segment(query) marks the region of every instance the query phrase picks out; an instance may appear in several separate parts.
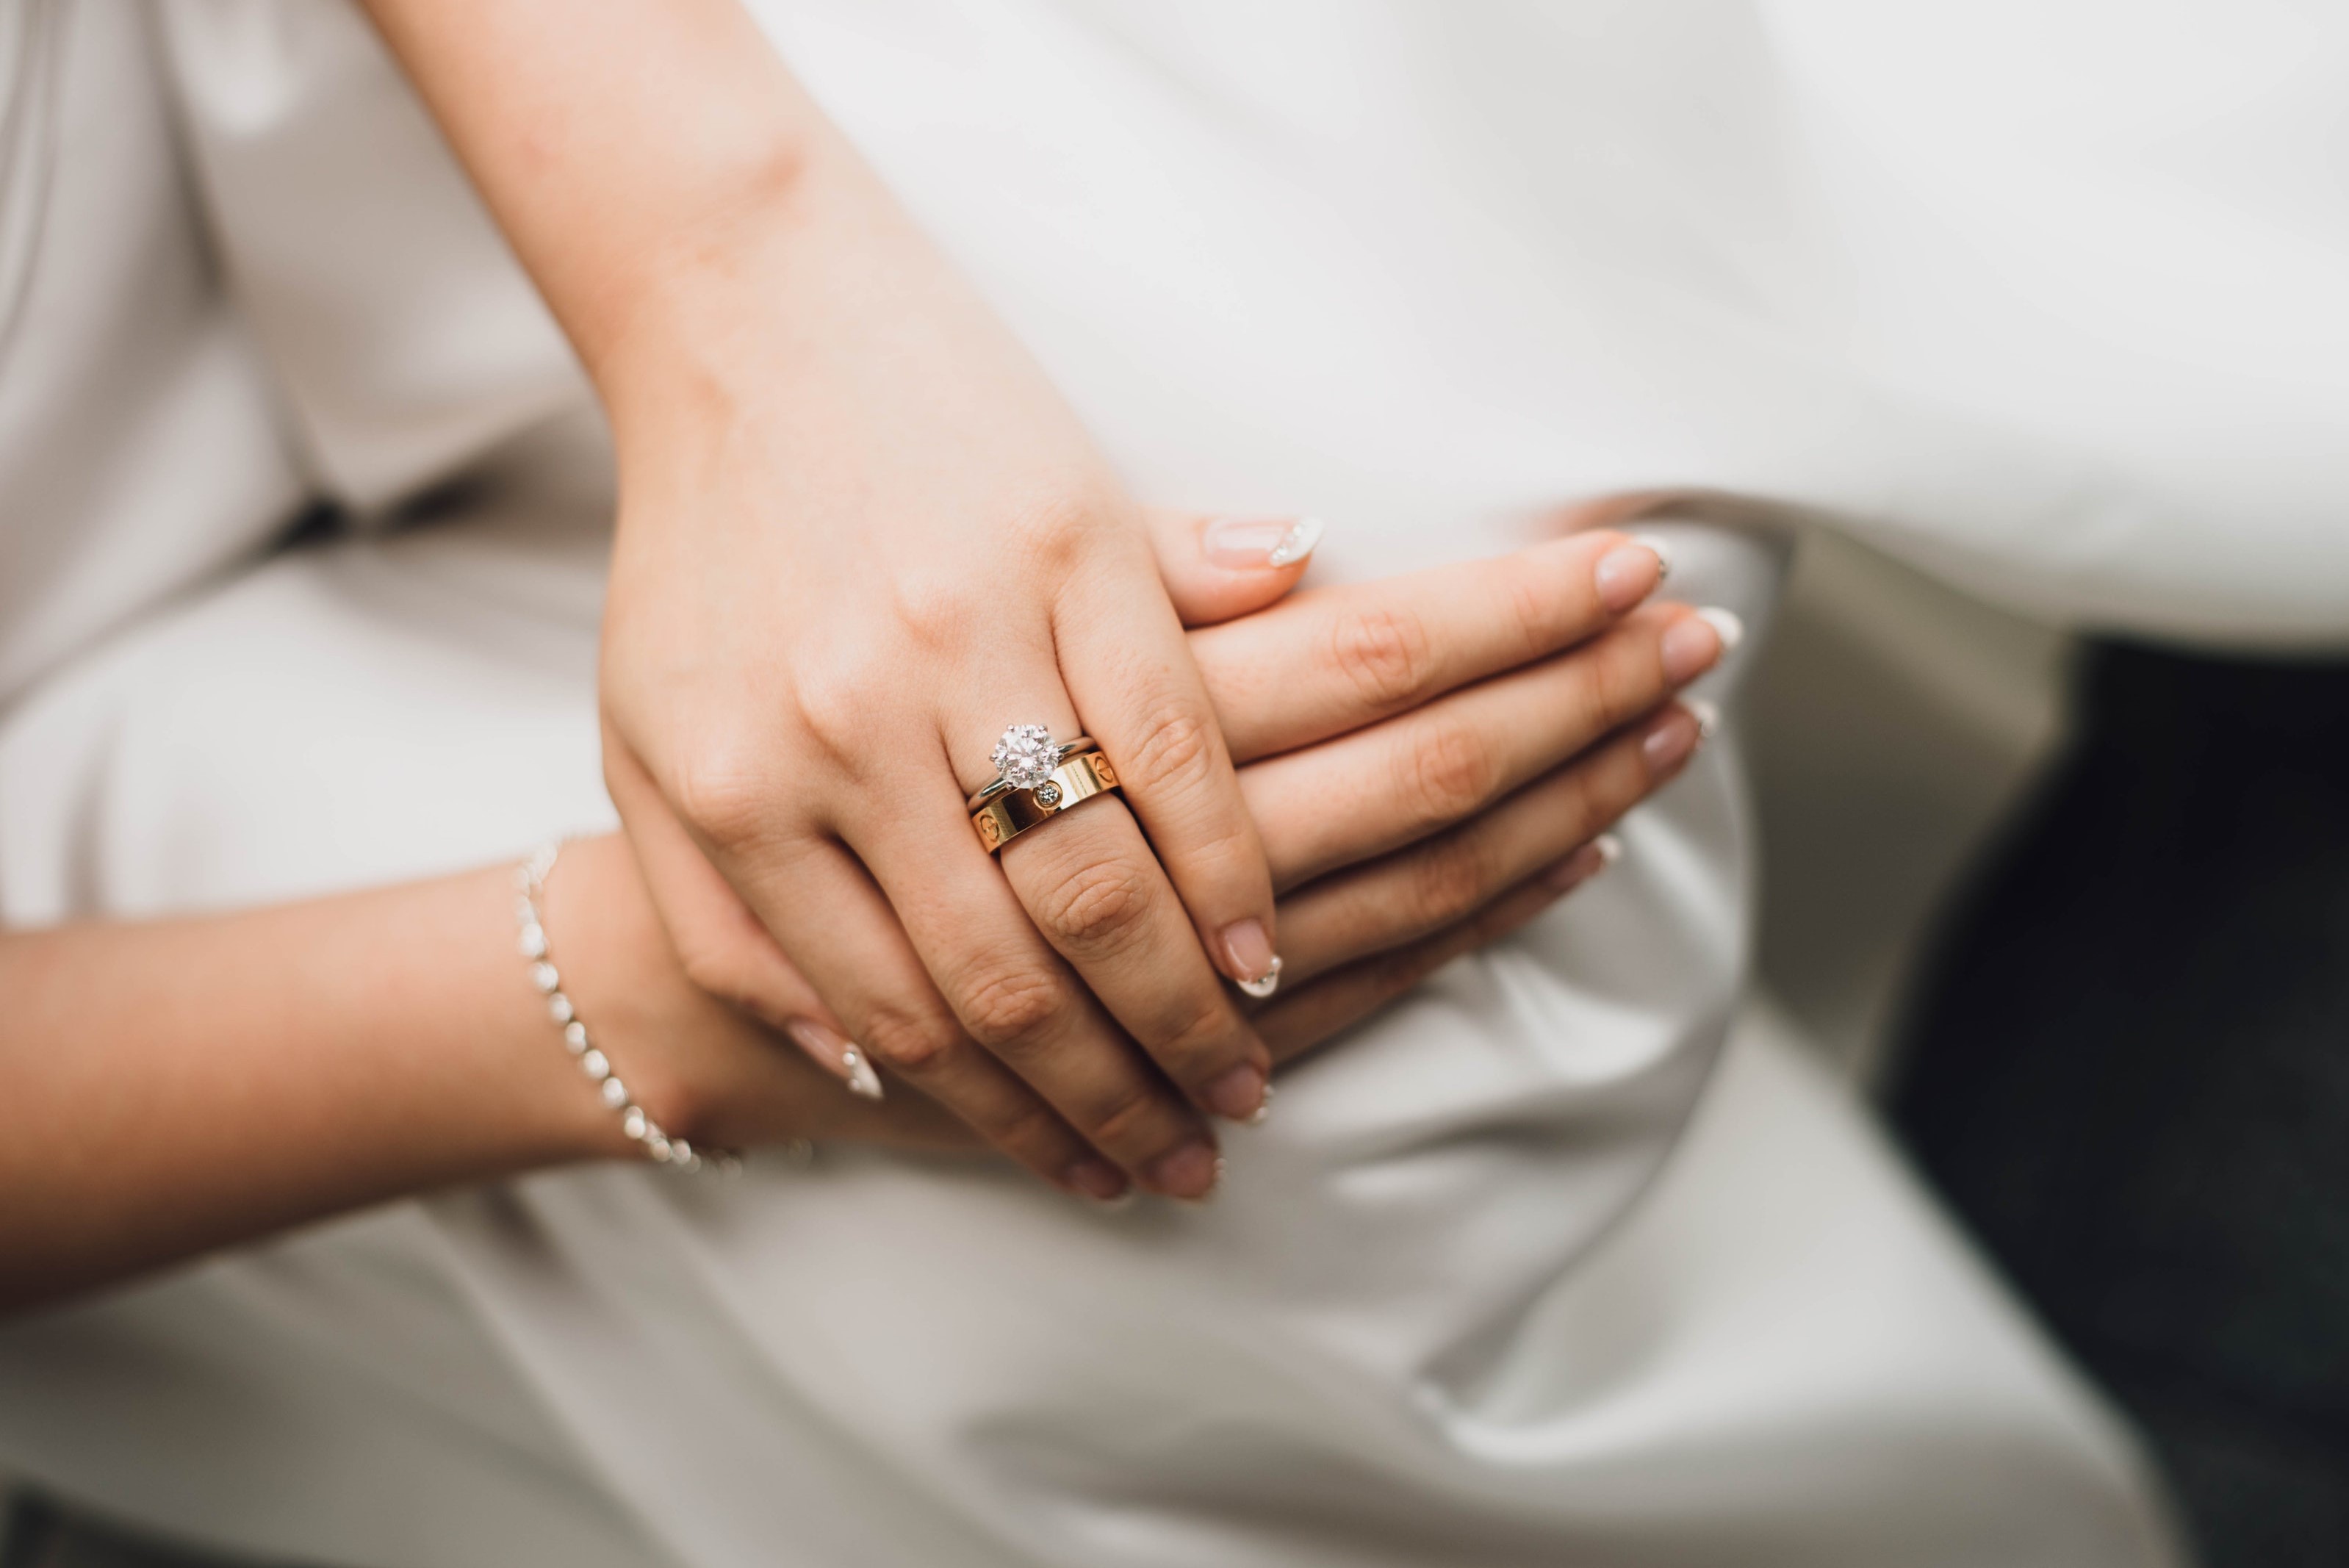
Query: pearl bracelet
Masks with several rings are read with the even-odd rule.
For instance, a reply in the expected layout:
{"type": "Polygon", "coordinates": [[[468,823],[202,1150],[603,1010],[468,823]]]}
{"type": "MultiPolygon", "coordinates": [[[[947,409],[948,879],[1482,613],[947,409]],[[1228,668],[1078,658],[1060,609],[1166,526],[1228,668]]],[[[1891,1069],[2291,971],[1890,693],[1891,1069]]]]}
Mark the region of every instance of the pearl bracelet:
{"type": "Polygon", "coordinates": [[[595,1046],[562,985],[560,974],[548,957],[548,942],[541,904],[545,884],[564,846],[559,839],[541,845],[515,871],[518,951],[532,964],[531,978],[544,999],[549,1018],[560,1030],[565,1045],[589,1080],[595,1083],[605,1104],[619,1115],[623,1131],[656,1161],[687,1172],[714,1168],[730,1173],[739,1168],[738,1158],[730,1153],[697,1151],[686,1138],[668,1137],[633,1099],[603,1051],[595,1046]]]}

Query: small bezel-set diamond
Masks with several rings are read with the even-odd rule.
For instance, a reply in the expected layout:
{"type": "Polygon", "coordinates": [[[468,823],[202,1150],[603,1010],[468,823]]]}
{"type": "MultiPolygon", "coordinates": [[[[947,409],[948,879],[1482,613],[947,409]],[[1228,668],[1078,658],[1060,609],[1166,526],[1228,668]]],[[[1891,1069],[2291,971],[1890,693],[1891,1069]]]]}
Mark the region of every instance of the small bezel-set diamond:
{"type": "Polygon", "coordinates": [[[1049,779],[1035,787],[1033,794],[1036,803],[1048,809],[1056,807],[1061,803],[1061,792],[1058,784],[1049,779]]]}
{"type": "Polygon", "coordinates": [[[1031,724],[1014,724],[1006,729],[995,747],[990,758],[1000,777],[1014,788],[1032,790],[1044,784],[1061,761],[1060,752],[1046,726],[1031,724]]]}

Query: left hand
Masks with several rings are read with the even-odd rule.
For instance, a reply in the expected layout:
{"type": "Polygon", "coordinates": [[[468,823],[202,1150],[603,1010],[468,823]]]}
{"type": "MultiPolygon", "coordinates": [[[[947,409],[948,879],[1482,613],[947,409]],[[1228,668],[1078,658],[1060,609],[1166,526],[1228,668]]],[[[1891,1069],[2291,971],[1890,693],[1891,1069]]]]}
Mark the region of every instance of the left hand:
{"type": "MultiPolygon", "coordinates": [[[[1601,559],[1615,563],[1615,604],[1635,604],[1655,586],[1653,556],[1617,534],[1582,534],[1501,557],[1376,583],[1308,592],[1265,608],[1294,575],[1219,572],[1198,551],[1197,520],[1160,514],[1154,524],[1168,592],[1188,618],[1232,618],[1190,637],[1280,887],[1289,982],[1254,1019],[1277,1061],[1294,1057],[1373,1012],[1443,964],[1519,928],[1605,865],[1595,838],[1683,767],[1700,740],[1697,720],[1671,695],[1716,662],[1723,646],[1716,626],[1685,607],[1655,603],[1619,614],[1598,587],[1601,559]]],[[[693,1088],[631,1064],[661,1120],[702,1142],[745,1146],[796,1136],[968,1147],[974,1135],[900,1083],[879,1106],[845,1095],[734,1010],[705,999],[693,1050],[693,1088]]],[[[798,982],[771,948],[759,961],[761,994],[798,982]]],[[[665,942],[628,941],[628,950],[686,983],[665,942]]],[[[653,920],[640,896],[609,903],[616,918],[653,920]]],[[[659,977],[648,971],[629,983],[650,996],[659,977]]],[[[1087,1190],[1106,1198],[1124,1189],[1115,1181],[1087,1190]]]]}

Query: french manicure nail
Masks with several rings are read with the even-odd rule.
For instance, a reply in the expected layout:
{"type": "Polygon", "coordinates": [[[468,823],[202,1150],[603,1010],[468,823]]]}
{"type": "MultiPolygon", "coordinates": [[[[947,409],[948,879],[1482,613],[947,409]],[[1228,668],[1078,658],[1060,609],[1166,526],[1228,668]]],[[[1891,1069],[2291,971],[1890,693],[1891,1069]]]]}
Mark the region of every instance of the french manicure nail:
{"type": "Polygon", "coordinates": [[[1624,852],[1624,846],[1619,837],[1612,832],[1599,834],[1591,843],[1599,854],[1603,865],[1610,866],[1621,858],[1624,852]]]}
{"type": "Polygon", "coordinates": [[[1618,546],[1602,556],[1594,566],[1594,586],[1602,606],[1611,614],[1623,614],[1645,599],[1663,581],[1662,558],[1646,545],[1635,543],[1618,546]]]}
{"type": "Polygon", "coordinates": [[[1640,533],[1630,535],[1633,542],[1652,553],[1657,557],[1657,574],[1659,582],[1668,579],[1671,573],[1673,562],[1673,550],[1663,539],[1651,534],[1640,533]]]}
{"type": "Polygon", "coordinates": [[[1267,1082],[1264,1086],[1260,1099],[1255,1111],[1246,1118],[1246,1124],[1252,1127],[1262,1127],[1268,1119],[1276,1089],[1272,1083],[1267,1082]]]}
{"type": "Polygon", "coordinates": [[[1169,1196],[1191,1201],[1204,1201],[1212,1194],[1223,1172],[1223,1162],[1212,1145],[1203,1140],[1187,1144],[1154,1163],[1145,1173],[1150,1185],[1169,1196]]]}
{"type": "Polygon", "coordinates": [[[1216,519],[1206,527],[1203,538],[1204,552],[1210,563],[1231,570],[1276,569],[1292,566],[1309,557],[1325,533],[1325,524],[1317,517],[1288,519],[1216,519]]]}
{"type": "Polygon", "coordinates": [[[1268,1101],[1269,1088],[1264,1074],[1252,1064],[1242,1064],[1219,1076],[1205,1087],[1201,1096],[1214,1112],[1233,1121],[1250,1122],[1268,1101]]]}
{"type": "Polygon", "coordinates": [[[1237,988],[1253,999],[1263,1000],[1271,997],[1278,988],[1284,962],[1277,953],[1270,958],[1268,966],[1262,974],[1254,979],[1237,981],[1237,988]]]}
{"type": "Polygon", "coordinates": [[[1725,645],[1715,625],[1701,615],[1690,615],[1675,620],[1661,635],[1660,648],[1662,669],[1667,680],[1676,687],[1694,680],[1717,663],[1725,645]]]}
{"type": "Polygon", "coordinates": [[[1226,927],[1221,936],[1227,973],[1249,996],[1260,998],[1270,996],[1277,986],[1281,964],[1261,921],[1250,917],[1226,927]]]}
{"type": "Polygon", "coordinates": [[[1719,731],[1721,721],[1720,711],[1714,703],[1705,699],[1688,699],[1682,702],[1697,723],[1699,739],[1710,739],[1719,731]]]}
{"type": "Polygon", "coordinates": [[[1713,626],[1719,637],[1723,652],[1734,649],[1742,642],[1745,628],[1742,618],[1734,611],[1720,607],[1709,607],[1697,609],[1696,615],[1713,626]]]}
{"type": "Polygon", "coordinates": [[[1096,1203],[1117,1204],[1132,1198],[1132,1189],[1126,1176],[1115,1167],[1097,1158],[1086,1157],[1071,1165],[1063,1174],[1066,1184],[1096,1203]]]}
{"type": "Polygon", "coordinates": [[[854,1095],[877,1102],[885,1098],[884,1085],[862,1051],[838,1033],[812,1020],[796,1019],[785,1023],[784,1031],[802,1050],[821,1066],[843,1081],[854,1095]]]}
{"type": "Polygon", "coordinates": [[[1671,709],[1657,721],[1640,743],[1650,774],[1661,777],[1679,766],[1693,752],[1701,736],[1701,720],[1684,705],[1671,709]]]}

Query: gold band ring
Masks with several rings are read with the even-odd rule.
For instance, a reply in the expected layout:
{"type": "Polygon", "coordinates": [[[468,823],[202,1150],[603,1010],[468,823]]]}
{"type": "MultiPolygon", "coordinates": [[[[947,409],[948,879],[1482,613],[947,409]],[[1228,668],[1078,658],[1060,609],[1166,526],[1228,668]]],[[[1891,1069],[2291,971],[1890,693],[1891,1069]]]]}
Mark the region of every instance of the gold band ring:
{"type": "Polygon", "coordinates": [[[983,846],[992,855],[1019,835],[1090,798],[1119,789],[1119,781],[1107,757],[1081,736],[1063,755],[1058,766],[1031,788],[1020,788],[1000,778],[971,797],[972,822],[983,846]]]}

